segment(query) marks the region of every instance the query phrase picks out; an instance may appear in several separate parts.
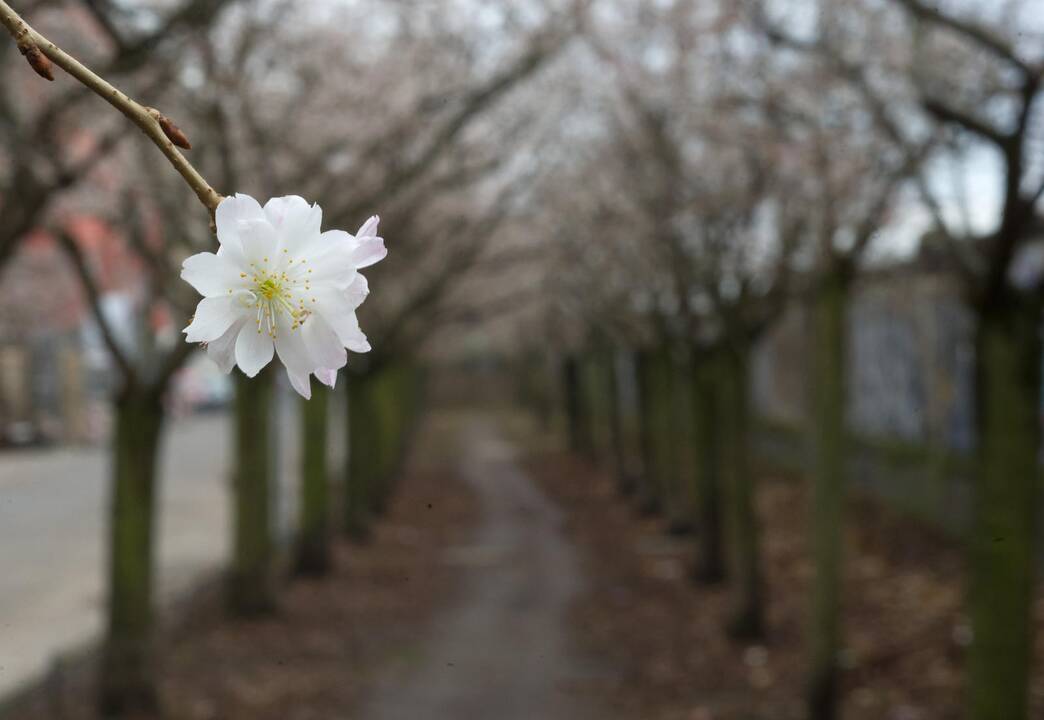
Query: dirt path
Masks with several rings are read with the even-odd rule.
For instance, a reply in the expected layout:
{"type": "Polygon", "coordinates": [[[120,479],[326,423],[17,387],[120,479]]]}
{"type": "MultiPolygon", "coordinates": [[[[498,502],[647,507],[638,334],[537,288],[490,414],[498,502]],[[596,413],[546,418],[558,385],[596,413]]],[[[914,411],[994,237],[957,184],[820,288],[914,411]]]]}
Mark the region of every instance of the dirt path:
{"type": "Polygon", "coordinates": [[[469,418],[460,436],[461,472],[478,495],[482,518],[469,544],[453,549],[445,560],[462,565],[463,583],[456,602],[434,624],[434,630],[415,657],[403,662],[377,690],[361,717],[371,720],[579,720],[612,717],[598,704],[590,687],[606,680],[600,669],[573,646],[568,618],[569,606],[582,590],[584,582],[574,548],[562,533],[560,512],[520,467],[513,447],[487,418],[469,418]]]}

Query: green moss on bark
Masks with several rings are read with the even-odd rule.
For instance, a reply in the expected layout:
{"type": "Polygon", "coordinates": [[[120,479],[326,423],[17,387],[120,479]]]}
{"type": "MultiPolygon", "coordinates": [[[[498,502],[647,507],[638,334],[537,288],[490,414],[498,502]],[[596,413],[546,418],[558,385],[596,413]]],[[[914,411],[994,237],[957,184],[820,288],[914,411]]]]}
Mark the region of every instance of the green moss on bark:
{"type": "Polygon", "coordinates": [[[331,558],[329,523],[329,470],[328,459],[329,411],[328,404],[330,391],[320,383],[312,381],[312,398],[301,402],[302,436],[302,452],[300,510],[296,552],[296,569],[299,574],[318,576],[326,574],[330,570],[331,558]]]}
{"type": "Polygon", "coordinates": [[[732,345],[722,349],[719,385],[720,399],[719,410],[722,426],[722,476],[726,489],[731,557],[731,575],[734,585],[733,611],[728,630],[733,639],[756,640],[764,637],[764,618],[760,554],[759,527],[756,515],[754,480],[750,465],[750,429],[748,387],[749,347],[732,345]]]}
{"type": "Polygon", "coordinates": [[[977,332],[977,418],[979,437],[977,480],[972,534],[969,539],[969,606],[974,638],[968,657],[969,720],[1018,720],[1028,717],[1027,688],[1033,643],[1032,603],[1035,574],[1036,536],[1040,478],[1039,467],[1041,354],[1039,304],[1008,299],[982,311],[977,332]]]}
{"type": "Polygon", "coordinates": [[[710,353],[700,356],[694,356],[692,389],[693,393],[693,453],[696,465],[694,476],[697,508],[697,543],[693,573],[695,581],[706,584],[714,584],[724,580],[726,573],[724,533],[722,514],[721,469],[721,446],[719,432],[717,386],[719,356],[710,353]]]}
{"type": "Polygon", "coordinates": [[[156,480],[160,435],[164,419],[161,403],[155,393],[130,387],[124,391],[115,403],[115,426],[113,436],[113,478],[110,521],[108,618],[99,685],[99,705],[103,715],[154,712],[158,704],[152,647],[154,566],[154,542],[156,515],[156,480]]]}
{"type": "Polygon", "coordinates": [[[374,385],[369,375],[347,377],[348,448],[343,511],[344,531],[354,540],[365,540],[369,536],[373,502],[371,494],[375,483],[380,451],[380,435],[375,410],[374,385]]]}
{"type": "Polygon", "coordinates": [[[810,720],[832,720],[838,713],[839,657],[841,642],[840,602],[843,541],[846,442],[845,419],[845,334],[849,287],[843,277],[827,277],[818,289],[813,310],[814,330],[814,370],[811,439],[812,450],[812,549],[815,572],[813,582],[809,628],[810,665],[807,703],[810,720]]]}
{"type": "Polygon", "coordinates": [[[235,413],[235,466],[233,470],[233,557],[228,580],[227,596],[229,609],[234,615],[247,616],[271,613],[276,607],[275,571],[276,551],[273,535],[272,497],[275,475],[272,447],[273,364],[251,379],[237,373],[235,413]]]}

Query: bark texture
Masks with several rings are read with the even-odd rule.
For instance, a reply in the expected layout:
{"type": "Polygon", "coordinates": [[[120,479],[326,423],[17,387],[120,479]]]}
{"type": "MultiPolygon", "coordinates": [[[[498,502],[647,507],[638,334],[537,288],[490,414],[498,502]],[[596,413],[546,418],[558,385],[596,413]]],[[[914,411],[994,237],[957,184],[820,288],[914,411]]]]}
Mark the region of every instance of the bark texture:
{"type": "Polygon", "coordinates": [[[969,605],[974,637],[968,658],[969,716],[971,720],[1018,720],[1027,717],[1027,687],[1033,643],[1032,604],[1036,557],[1036,531],[1039,502],[1040,469],[1039,464],[1041,355],[1039,304],[1010,299],[997,303],[980,313],[977,337],[977,421],[979,434],[978,473],[972,534],[970,538],[969,605]]]}
{"type": "Polygon", "coordinates": [[[585,411],[582,384],[580,363],[575,356],[567,356],[563,362],[562,371],[563,388],[570,449],[574,452],[589,455],[593,450],[593,442],[591,436],[590,427],[585,411]]]}
{"type": "Polygon", "coordinates": [[[810,720],[832,720],[838,715],[840,631],[845,481],[845,343],[846,316],[850,288],[844,277],[825,277],[814,299],[814,361],[812,447],[812,547],[815,572],[813,583],[809,634],[811,651],[807,703],[810,720]]]}
{"type": "Polygon", "coordinates": [[[712,354],[693,362],[693,429],[697,514],[697,543],[693,579],[702,584],[715,584],[724,580],[726,575],[724,528],[722,514],[720,429],[718,424],[717,369],[718,358],[712,354]]]}
{"type": "Polygon", "coordinates": [[[312,398],[301,403],[302,425],[302,453],[300,513],[296,553],[296,569],[299,574],[318,576],[326,574],[331,567],[331,554],[329,524],[329,466],[328,462],[329,422],[329,390],[319,382],[312,382],[312,398]]]}
{"type": "Polygon", "coordinates": [[[758,522],[756,515],[754,481],[750,465],[750,432],[748,386],[749,347],[737,344],[723,349],[720,384],[721,400],[719,410],[723,430],[722,439],[722,466],[726,489],[731,555],[731,574],[734,584],[734,610],[728,629],[733,638],[741,640],[756,640],[764,637],[764,617],[758,522]]]}
{"type": "Polygon", "coordinates": [[[348,536],[358,541],[364,540],[369,537],[373,503],[372,497],[380,454],[380,428],[376,420],[374,384],[371,375],[361,375],[347,378],[348,448],[344,499],[344,529],[348,536]]]}
{"type": "Polygon", "coordinates": [[[659,386],[657,375],[657,354],[655,350],[643,350],[638,355],[637,365],[639,405],[639,427],[641,458],[641,473],[638,485],[637,501],[639,510],[645,514],[655,514],[663,509],[662,482],[663,467],[658,434],[660,431],[658,409],[660,404],[658,396],[659,386]]]}
{"type": "Polygon", "coordinates": [[[274,378],[271,365],[252,379],[237,373],[235,417],[235,467],[233,471],[233,558],[228,581],[228,606],[233,615],[248,616],[270,613],[276,609],[275,567],[276,549],[273,535],[272,496],[275,477],[272,421],[274,378]]]}
{"type": "Polygon", "coordinates": [[[128,388],[117,398],[114,436],[109,558],[109,585],[111,592],[99,687],[99,706],[104,716],[156,712],[158,701],[152,644],[153,612],[154,542],[156,511],[156,482],[160,435],[164,418],[159,397],[147,390],[128,388]]]}

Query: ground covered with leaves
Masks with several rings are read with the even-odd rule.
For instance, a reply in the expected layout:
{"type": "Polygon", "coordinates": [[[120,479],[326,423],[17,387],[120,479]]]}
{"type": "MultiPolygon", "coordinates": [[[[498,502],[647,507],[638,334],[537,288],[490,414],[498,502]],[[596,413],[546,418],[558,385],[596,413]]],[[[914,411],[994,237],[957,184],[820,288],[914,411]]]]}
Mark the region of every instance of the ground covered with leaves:
{"type": "MultiPolygon", "coordinates": [[[[803,484],[795,479],[765,478],[759,488],[759,515],[763,530],[763,556],[766,570],[768,635],[763,644],[735,644],[724,633],[731,611],[728,586],[701,587],[692,582],[690,570],[696,537],[667,537],[662,518],[641,517],[606,474],[573,457],[548,452],[530,463],[533,474],[566,511],[568,531],[584,552],[588,590],[575,609],[575,624],[582,641],[620,671],[617,682],[605,688],[624,717],[646,720],[783,720],[803,718],[804,639],[812,567],[807,550],[807,498],[803,484]]],[[[844,691],[844,716],[850,720],[948,720],[962,717],[962,666],[970,631],[962,612],[963,584],[961,555],[955,542],[867,501],[853,501],[846,539],[844,691]]],[[[1044,609],[1044,602],[1038,602],[1038,658],[1032,692],[1032,717],[1044,717],[1044,609]]]]}
{"type": "MultiPolygon", "coordinates": [[[[467,534],[474,523],[477,510],[471,491],[443,462],[436,466],[411,469],[402,476],[395,500],[376,526],[372,539],[364,545],[338,542],[334,573],[323,580],[296,580],[282,591],[279,612],[268,619],[232,621],[223,613],[219,586],[203,591],[163,633],[160,653],[164,717],[176,720],[324,720],[353,716],[360,703],[397,659],[416,652],[438,610],[449,601],[455,586],[454,569],[442,561],[443,552],[467,534]]],[[[75,720],[92,718],[94,658],[87,657],[34,691],[4,717],[8,720],[75,720]]]]}

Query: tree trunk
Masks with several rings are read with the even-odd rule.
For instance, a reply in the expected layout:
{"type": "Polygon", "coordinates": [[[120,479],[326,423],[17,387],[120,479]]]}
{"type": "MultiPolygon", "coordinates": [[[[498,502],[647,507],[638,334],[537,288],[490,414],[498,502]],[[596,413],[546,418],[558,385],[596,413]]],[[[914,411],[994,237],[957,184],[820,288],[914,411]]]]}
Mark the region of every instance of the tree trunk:
{"type": "Polygon", "coordinates": [[[759,529],[756,514],[754,482],[749,463],[748,347],[734,347],[723,349],[720,410],[723,429],[723,476],[726,481],[726,495],[730,527],[730,545],[732,552],[732,576],[735,582],[735,595],[733,615],[728,628],[730,636],[736,639],[749,640],[761,639],[764,635],[762,596],[762,582],[759,552],[759,529]]]}
{"type": "Polygon", "coordinates": [[[978,471],[973,531],[970,539],[969,594],[973,639],[968,658],[969,719],[974,720],[1020,720],[1028,717],[1027,686],[1033,641],[1032,607],[1036,554],[1036,522],[1039,503],[1039,467],[1041,352],[1039,328],[1040,308],[1035,302],[1021,306],[1013,298],[981,311],[977,333],[977,377],[978,471]]]}
{"type": "Polygon", "coordinates": [[[314,576],[326,575],[331,566],[331,553],[329,527],[328,407],[329,390],[319,382],[312,382],[312,398],[301,403],[302,419],[302,474],[296,569],[299,574],[314,576]]]}
{"type": "Polygon", "coordinates": [[[108,623],[101,670],[99,705],[104,715],[151,713],[158,709],[152,651],[155,507],[155,490],[160,437],[164,416],[158,395],[146,390],[128,388],[116,399],[113,444],[113,479],[110,526],[108,623]]]}
{"type": "Polygon", "coordinates": [[[616,368],[617,384],[617,399],[620,417],[623,459],[626,476],[626,492],[631,495],[636,495],[640,488],[642,456],[641,445],[641,417],[638,379],[637,354],[629,350],[621,350],[617,358],[616,368]]]}
{"type": "Polygon", "coordinates": [[[686,535],[692,533],[695,527],[694,517],[695,509],[691,439],[693,415],[690,403],[692,395],[691,366],[675,346],[665,351],[664,364],[665,380],[664,391],[665,433],[664,438],[667,467],[671,468],[668,476],[670,497],[668,512],[668,532],[673,535],[686,535]]]}
{"type": "Polygon", "coordinates": [[[814,320],[814,362],[812,448],[812,548],[815,573],[813,583],[809,638],[811,652],[807,701],[810,720],[832,720],[837,717],[839,696],[840,604],[842,581],[845,474],[845,400],[846,317],[850,287],[843,276],[826,277],[815,298],[814,320]]]}
{"type": "Polygon", "coordinates": [[[619,350],[609,350],[607,358],[608,365],[607,382],[609,441],[614,473],[618,489],[622,494],[627,495],[634,491],[634,480],[629,468],[628,459],[628,445],[625,427],[623,400],[624,370],[624,356],[619,350]]]}
{"type": "Polygon", "coordinates": [[[404,442],[409,412],[408,407],[410,399],[410,372],[408,364],[397,362],[386,366],[373,378],[375,409],[379,440],[376,445],[379,450],[371,480],[371,508],[374,515],[378,516],[384,513],[393,493],[394,485],[403,456],[404,442]]]}
{"type": "Polygon", "coordinates": [[[275,477],[272,448],[273,369],[271,365],[253,379],[237,374],[235,418],[235,467],[233,471],[234,503],[234,536],[233,559],[228,588],[229,607],[234,614],[248,616],[272,612],[276,606],[275,569],[276,558],[272,517],[272,495],[275,477]]]}
{"type": "Polygon", "coordinates": [[[643,350],[638,353],[637,359],[639,422],[639,434],[642,464],[637,499],[639,511],[645,514],[654,514],[659,512],[662,508],[659,490],[659,479],[661,471],[657,449],[657,440],[655,358],[655,351],[643,350]]]}
{"type": "Polygon", "coordinates": [[[581,395],[583,406],[582,414],[586,422],[590,445],[587,451],[587,459],[594,464],[600,464],[604,459],[604,446],[602,434],[602,422],[604,418],[603,397],[603,386],[601,380],[600,358],[597,350],[589,350],[580,358],[580,369],[581,395]]]}
{"type": "Polygon", "coordinates": [[[698,533],[694,572],[695,581],[705,584],[715,584],[724,580],[726,573],[724,554],[721,489],[720,485],[721,453],[719,433],[719,415],[716,398],[716,369],[719,359],[715,356],[698,359],[694,352],[693,369],[693,431],[696,468],[695,476],[698,522],[698,533]]]}
{"type": "Polygon", "coordinates": [[[589,455],[592,450],[592,444],[588,419],[585,413],[580,364],[575,356],[570,355],[563,360],[563,388],[570,447],[573,452],[589,455]]]}
{"type": "Polygon", "coordinates": [[[344,529],[348,536],[358,541],[366,540],[369,536],[373,501],[371,497],[377,464],[381,453],[379,425],[376,417],[373,384],[373,377],[369,374],[349,377],[347,383],[348,449],[344,499],[344,529]]]}

